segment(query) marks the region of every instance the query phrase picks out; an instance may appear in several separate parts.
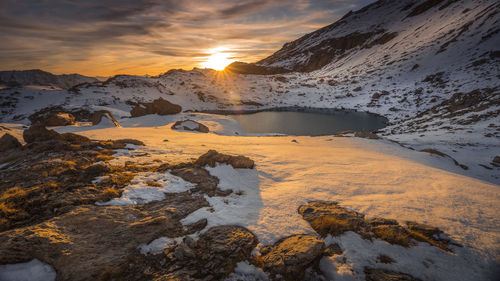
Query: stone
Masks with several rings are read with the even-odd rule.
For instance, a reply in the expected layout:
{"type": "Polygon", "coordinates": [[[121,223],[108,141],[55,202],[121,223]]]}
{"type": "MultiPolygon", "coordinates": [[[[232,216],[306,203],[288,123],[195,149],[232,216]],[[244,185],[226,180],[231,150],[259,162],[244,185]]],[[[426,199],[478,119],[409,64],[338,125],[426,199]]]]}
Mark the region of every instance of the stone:
{"type": "Polygon", "coordinates": [[[30,143],[46,141],[51,140],[61,139],[61,135],[53,130],[51,130],[47,129],[44,125],[38,124],[33,124],[35,125],[31,125],[28,129],[23,132],[23,137],[26,142],[26,143],[30,143]]]}
{"type": "Polygon", "coordinates": [[[4,152],[12,149],[16,149],[22,147],[22,146],[18,139],[10,134],[6,133],[0,139],[0,152],[4,152]]]}
{"type": "Polygon", "coordinates": [[[64,126],[71,125],[75,124],[75,118],[71,113],[61,112],[51,112],[43,119],[41,123],[46,126],[64,126]]]}
{"type": "Polygon", "coordinates": [[[162,98],[160,98],[148,103],[142,103],[136,104],[130,113],[132,117],[137,117],[146,115],[151,114],[166,115],[177,114],[182,111],[182,107],[176,104],[171,103],[167,101],[162,98]]]}
{"type": "Polygon", "coordinates": [[[172,125],[172,129],[179,130],[196,131],[204,133],[208,133],[210,129],[206,126],[198,122],[188,119],[187,120],[179,121],[175,122],[173,126],[172,125]]]}
{"type": "Polygon", "coordinates": [[[323,253],[325,246],[323,241],[312,235],[295,235],[280,240],[272,246],[265,249],[261,256],[256,258],[257,262],[265,271],[270,273],[272,277],[280,275],[286,280],[302,280],[306,269],[317,264],[323,255],[323,253]]]}
{"type": "Polygon", "coordinates": [[[198,158],[195,163],[196,164],[203,167],[206,166],[215,167],[216,163],[232,165],[234,169],[235,168],[245,168],[252,169],[254,166],[254,161],[247,157],[243,156],[234,156],[220,153],[214,150],[210,150],[198,158]]]}
{"type": "Polygon", "coordinates": [[[379,139],[381,138],[374,133],[372,132],[356,132],[354,136],[357,137],[361,138],[374,139],[379,139]]]}

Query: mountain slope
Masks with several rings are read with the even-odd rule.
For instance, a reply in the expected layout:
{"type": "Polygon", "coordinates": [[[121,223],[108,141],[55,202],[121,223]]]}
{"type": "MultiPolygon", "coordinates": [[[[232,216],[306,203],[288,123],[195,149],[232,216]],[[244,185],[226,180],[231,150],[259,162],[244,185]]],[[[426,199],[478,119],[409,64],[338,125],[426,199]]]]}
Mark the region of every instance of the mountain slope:
{"type": "Polygon", "coordinates": [[[64,89],[68,89],[76,85],[84,83],[91,83],[99,81],[96,78],[84,76],[79,74],[71,74],[55,75],[51,73],[36,69],[34,70],[14,71],[0,71],[0,85],[5,84],[3,85],[16,86],[21,85],[25,86],[30,85],[55,86],[64,89]]]}
{"type": "Polygon", "coordinates": [[[90,111],[107,110],[117,117],[129,117],[134,104],[161,98],[182,106],[183,110],[238,110],[293,106],[321,108],[342,108],[377,113],[388,118],[390,125],[379,132],[384,137],[416,150],[437,151],[450,156],[468,170],[462,172],[499,183],[498,169],[491,164],[493,158],[500,153],[500,100],[500,2],[492,0],[456,1],[422,0],[387,1],[383,0],[346,15],[341,20],[287,44],[273,55],[255,64],[235,64],[240,71],[217,72],[210,69],[172,70],[155,77],[119,75],[106,81],[82,85],[66,91],[11,88],[0,90],[1,122],[29,122],[28,117],[42,108],[60,105],[69,110],[84,108],[90,111]],[[252,75],[269,72],[273,75],[252,75]],[[241,74],[250,69],[252,74],[241,74]]]}

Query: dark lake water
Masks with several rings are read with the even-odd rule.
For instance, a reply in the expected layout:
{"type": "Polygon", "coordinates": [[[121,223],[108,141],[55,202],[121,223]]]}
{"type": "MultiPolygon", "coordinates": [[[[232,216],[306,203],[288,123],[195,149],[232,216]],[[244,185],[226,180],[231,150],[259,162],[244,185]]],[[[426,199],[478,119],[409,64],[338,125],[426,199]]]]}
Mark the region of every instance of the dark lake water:
{"type": "Polygon", "coordinates": [[[387,119],[381,116],[369,113],[361,112],[337,110],[325,110],[312,112],[302,111],[264,111],[247,114],[235,114],[231,115],[241,126],[246,133],[251,134],[258,134],[273,133],[302,136],[313,136],[333,134],[343,131],[351,130],[354,131],[373,131],[385,127],[387,119]]]}

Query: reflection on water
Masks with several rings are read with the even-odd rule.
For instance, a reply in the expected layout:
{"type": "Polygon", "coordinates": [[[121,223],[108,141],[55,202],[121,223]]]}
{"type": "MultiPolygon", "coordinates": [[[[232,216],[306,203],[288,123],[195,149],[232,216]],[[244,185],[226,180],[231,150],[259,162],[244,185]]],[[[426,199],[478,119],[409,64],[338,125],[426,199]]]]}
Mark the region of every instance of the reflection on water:
{"type": "Polygon", "coordinates": [[[372,114],[361,112],[335,110],[331,110],[327,112],[308,112],[286,111],[266,111],[248,114],[231,115],[241,126],[246,133],[253,134],[274,133],[292,135],[307,135],[312,136],[332,134],[343,131],[351,130],[354,131],[371,131],[380,129],[386,126],[386,118],[372,114]]]}

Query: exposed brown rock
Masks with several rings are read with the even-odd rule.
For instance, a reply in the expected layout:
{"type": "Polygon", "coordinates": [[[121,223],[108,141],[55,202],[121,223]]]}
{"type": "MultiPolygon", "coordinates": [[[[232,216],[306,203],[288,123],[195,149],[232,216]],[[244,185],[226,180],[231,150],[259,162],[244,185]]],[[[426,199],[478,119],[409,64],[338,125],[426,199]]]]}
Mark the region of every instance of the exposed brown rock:
{"type": "Polygon", "coordinates": [[[23,132],[23,137],[26,142],[27,143],[40,142],[44,141],[60,139],[61,138],[60,134],[56,132],[53,130],[46,129],[44,125],[39,124],[35,124],[31,126],[28,129],[23,132]]]}
{"type": "Polygon", "coordinates": [[[235,168],[247,168],[252,169],[254,166],[254,161],[244,156],[235,156],[223,154],[218,152],[214,150],[210,150],[198,158],[195,163],[196,164],[203,167],[207,165],[211,167],[215,167],[216,163],[232,165],[234,169],[235,168]]]}
{"type": "Polygon", "coordinates": [[[75,118],[72,114],[63,112],[53,112],[44,118],[46,119],[42,121],[42,125],[49,126],[64,126],[71,125],[75,124],[75,118]]]}
{"type": "Polygon", "coordinates": [[[492,161],[491,163],[493,166],[500,167],[500,156],[495,156],[492,161]]]}
{"type": "Polygon", "coordinates": [[[342,255],[343,251],[338,243],[334,243],[330,245],[325,249],[325,250],[323,254],[326,256],[342,255]]]}
{"type": "Polygon", "coordinates": [[[365,219],[363,214],[340,207],[337,203],[325,201],[315,201],[299,207],[298,211],[317,233],[323,236],[330,234],[334,236],[339,236],[345,232],[350,231],[357,233],[362,237],[366,239],[378,238],[392,244],[397,244],[406,247],[410,247],[416,245],[416,241],[426,242],[433,246],[440,248],[446,251],[451,251],[449,247],[450,244],[458,245],[448,239],[442,236],[443,232],[437,228],[415,222],[407,222],[407,227],[398,224],[397,221],[381,218],[369,219],[365,219]]]}
{"type": "Polygon", "coordinates": [[[167,115],[180,113],[182,110],[181,106],[171,103],[167,101],[162,98],[160,98],[148,103],[139,103],[130,111],[131,117],[137,117],[150,114],[167,115]]]}
{"type": "MultiPolygon", "coordinates": [[[[154,202],[141,206],[103,207],[90,205],[79,207],[64,215],[56,217],[46,222],[31,226],[8,231],[0,233],[0,264],[6,264],[22,262],[36,258],[51,265],[57,270],[58,280],[106,280],[111,275],[121,275],[129,269],[129,259],[140,254],[137,248],[140,244],[147,243],[161,236],[176,237],[187,234],[179,220],[195,210],[208,205],[202,197],[194,198],[186,194],[177,194],[168,197],[164,200],[154,202]]],[[[213,242],[213,247],[209,250],[218,250],[219,243],[227,243],[225,254],[240,254],[235,247],[235,252],[230,253],[231,247],[241,242],[228,239],[222,241],[223,235],[219,235],[220,242],[213,242]]],[[[236,259],[228,261],[236,263],[236,259]]]]}
{"type": "Polygon", "coordinates": [[[355,137],[371,139],[379,139],[381,138],[374,133],[370,132],[356,132],[355,135],[355,137]]]}
{"type": "Polygon", "coordinates": [[[120,196],[122,187],[126,186],[137,172],[146,170],[151,168],[135,165],[115,166],[94,163],[113,159],[114,151],[105,147],[122,148],[129,142],[141,143],[133,140],[109,141],[92,141],[86,137],[70,133],[59,134],[40,125],[34,125],[29,129],[25,131],[25,137],[28,142],[22,149],[12,150],[0,154],[0,163],[9,163],[0,174],[0,231],[35,224],[65,213],[80,205],[91,204],[100,200],[107,200],[120,196]],[[95,177],[107,175],[106,179],[96,183],[91,183],[95,177]]]}
{"type": "Polygon", "coordinates": [[[257,243],[256,237],[249,231],[243,227],[235,226],[218,226],[210,229],[206,232],[196,241],[187,237],[178,245],[168,248],[161,254],[144,256],[140,255],[135,256],[133,260],[129,261],[130,266],[128,272],[117,276],[122,280],[215,280],[222,280],[233,272],[238,262],[251,259],[251,252],[257,243]]]}
{"type": "Polygon", "coordinates": [[[0,152],[4,152],[5,151],[22,147],[22,146],[18,139],[11,135],[12,134],[5,133],[0,139],[0,152]]]}
{"type": "Polygon", "coordinates": [[[286,280],[301,280],[304,276],[305,271],[308,267],[315,266],[323,255],[324,248],[325,246],[323,241],[312,235],[295,235],[280,240],[272,246],[264,247],[261,251],[262,255],[256,259],[258,264],[273,277],[279,274],[286,280]]]}
{"type": "Polygon", "coordinates": [[[208,133],[209,132],[209,128],[206,126],[198,122],[188,119],[187,120],[179,121],[175,122],[173,126],[172,125],[172,129],[181,130],[196,131],[204,133],[208,133]],[[194,128],[192,128],[186,124],[190,124],[189,123],[185,123],[188,122],[193,122],[191,123],[198,126],[194,128]]]}

